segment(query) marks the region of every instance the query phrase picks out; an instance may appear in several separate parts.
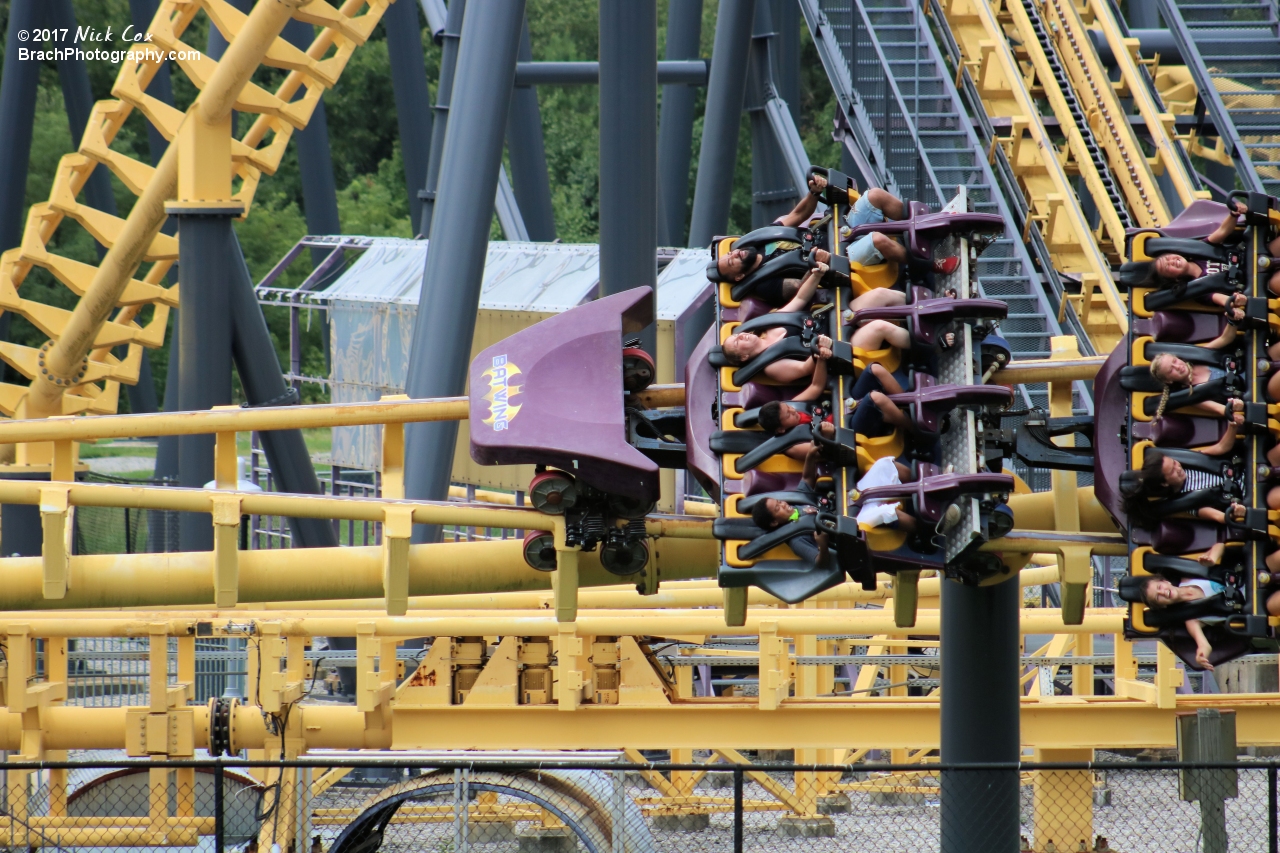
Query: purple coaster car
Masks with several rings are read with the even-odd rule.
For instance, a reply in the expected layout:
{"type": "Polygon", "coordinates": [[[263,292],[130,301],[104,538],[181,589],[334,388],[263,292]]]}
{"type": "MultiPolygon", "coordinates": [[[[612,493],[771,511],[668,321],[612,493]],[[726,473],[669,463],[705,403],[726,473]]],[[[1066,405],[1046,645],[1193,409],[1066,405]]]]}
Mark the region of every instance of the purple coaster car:
{"type": "Polygon", "coordinates": [[[987,233],[995,236],[1004,235],[1006,226],[1003,219],[995,214],[942,212],[931,213],[926,205],[914,201],[909,203],[908,218],[903,220],[891,220],[865,225],[852,229],[850,240],[875,232],[891,235],[901,235],[907,250],[922,259],[933,259],[934,246],[954,234],[976,234],[987,233]]]}
{"type": "Polygon", "coordinates": [[[623,335],[636,332],[653,322],[653,289],[642,287],[596,300],[536,324],[481,352],[471,363],[469,384],[471,455],[480,464],[541,464],[568,471],[586,484],[606,492],[650,503],[659,497],[659,466],[628,443],[623,396],[623,335]]]}

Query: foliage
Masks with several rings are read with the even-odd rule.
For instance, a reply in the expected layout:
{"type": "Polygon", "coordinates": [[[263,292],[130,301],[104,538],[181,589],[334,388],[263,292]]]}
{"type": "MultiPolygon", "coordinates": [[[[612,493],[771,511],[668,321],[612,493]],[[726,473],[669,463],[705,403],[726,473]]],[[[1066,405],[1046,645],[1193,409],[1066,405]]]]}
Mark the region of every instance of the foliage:
{"type": "MultiPolygon", "coordinates": [[[[339,216],[345,234],[413,236],[385,34],[380,26],[352,58],[337,86],[325,95],[339,216]]],[[[590,87],[543,87],[538,91],[558,235],[564,242],[592,242],[598,238],[599,180],[597,89],[590,87]]],[[[263,179],[250,216],[235,228],[253,278],[259,281],[307,230],[304,199],[295,147],[291,145],[275,175],[263,179]]],[[[594,60],[598,54],[598,0],[528,0],[527,10],[534,60],[594,60]]],[[[63,108],[57,67],[48,62],[41,72],[26,193],[27,205],[47,199],[58,158],[74,148],[63,108]]],[[[800,133],[813,162],[835,164],[840,153],[829,132],[835,103],[812,45],[802,25],[800,133]]],[[[730,231],[744,232],[751,224],[751,153],[749,120],[744,113],[735,172],[730,231]]],[[[73,0],[79,25],[120,32],[130,19],[130,0],[73,0]]],[[[98,250],[91,237],[68,220],[57,230],[52,249],[86,263],[96,263],[98,250]]],[[[70,308],[76,297],[41,270],[34,270],[22,287],[26,297],[70,308]]],[[[145,161],[150,159],[146,124],[136,112],[126,123],[113,147],[145,161]]],[[[325,373],[321,322],[304,322],[305,372],[325,373]]],[[[109,62],[90,61],[86,66],[95,99],[108,98],[118,69],[109,62]]],[[[267,317],[283,365],[287,365],[288,319],[286,311],[268,308],[267,317]]],[[[711,57],[718,2],[704,0],[700,54],[711,57]]],[[[422,22],[427,77],[434,99],[441,55],[422,22]]],[[[193,84],[176,68],[172,76],[175,103],[182,109],[197,95],[193,84]]],[[[38,330],[16,317],[10,334],[14,340],[37,347],[44,340],[38,330]]],[[[311,258],[303,253],[277,284],[296,285],[311,271],[311,258]]],[[[183,40],[205,49],[210,24],[199,14],[183,40]]],[[[163,400],[168,347],[151,354],[157,389],[163,400]]],[[[695,122],[688,202],[691,209],[702,125],[700,116],[695,122]]],[[[134,198],[113,175],[112,180],[120,215],[126,214],[134,198]]],[[[284,75],[280,70],[262,69],[254,81],[272,89],[284,75]]],[[[659,0],[659,57],[664,51],[667,1],[659,0]]],[[[7,23],[9,2],[0,0],[0,25],[7,23]]],[[[701,115],[706,89],[698,89],[696,111],[701,115]]],[[[240,115],[238,129],[242,134],[250,117],[240,115]]]]}

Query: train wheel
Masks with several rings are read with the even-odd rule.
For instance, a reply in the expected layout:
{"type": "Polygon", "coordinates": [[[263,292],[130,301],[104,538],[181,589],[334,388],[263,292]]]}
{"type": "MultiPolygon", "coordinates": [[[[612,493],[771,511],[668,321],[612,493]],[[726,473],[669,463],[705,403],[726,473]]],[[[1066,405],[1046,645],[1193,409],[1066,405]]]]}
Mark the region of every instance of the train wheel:
{"type": "Polygon", "coordinates": [[[535,570],[546,572],[554,571],[557,567],[553,536],[550,532],[535,530],[529,530],[524,537],[523,553],[526,563],[535,570]]]}
{"type": "Polygon", "coordinates": [[[638,348],[624,348],[623,353],[624,389],[633,393],[641,391],[653,383],[656,376],[656,368],[654,360],[647,352],[638,348]]]}
{"type": "Polygon", "coordinates": [[[556,471],[546,471],[534,477],[528,489],[528,497],[533,507],[546,514],[562,515],[577,502],[578,492],[574,479],[566,474],[556,471]]]}
{"type": "Polygon", "coordinates": [[[649,552],[648,546],[643,539],[633,541],[618,541],[610,542],[602,546],[600,554],[601,565],[613,575],[624,576],[632,575],[642,570],[648,562],[649,552]]]}

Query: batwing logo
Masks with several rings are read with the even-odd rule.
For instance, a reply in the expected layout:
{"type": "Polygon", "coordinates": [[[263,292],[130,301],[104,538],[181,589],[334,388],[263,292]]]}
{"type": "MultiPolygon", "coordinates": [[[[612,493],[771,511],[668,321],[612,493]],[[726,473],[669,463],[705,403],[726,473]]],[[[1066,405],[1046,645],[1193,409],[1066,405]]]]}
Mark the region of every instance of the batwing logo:
{"type": "Polygon", "coordinates": [[[521,374],[520,369],[513,363],[508,362],[506,354],[493,357],[491,367],[481,375],[487,379],[489,390],[484,398],[489,402],[490,414],[483,422],[491,425],[494,431],[505,431],[522,407],[518,404],[512,404],[511,399],[520,392],[521,386],[511,384],[512,380],[521,374]]]}

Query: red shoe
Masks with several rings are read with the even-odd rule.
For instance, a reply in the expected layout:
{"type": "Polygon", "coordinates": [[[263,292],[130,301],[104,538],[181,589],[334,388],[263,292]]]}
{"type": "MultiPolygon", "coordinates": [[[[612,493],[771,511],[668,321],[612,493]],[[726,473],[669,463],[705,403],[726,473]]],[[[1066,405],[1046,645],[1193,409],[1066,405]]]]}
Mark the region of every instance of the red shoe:
{"type": "Polygon", "coordinates": [[[933,271],[940,274],[949,275],[956,271],[960,263],[960,258],[957,256],[938,259],[933,262],[933,271]]]}

